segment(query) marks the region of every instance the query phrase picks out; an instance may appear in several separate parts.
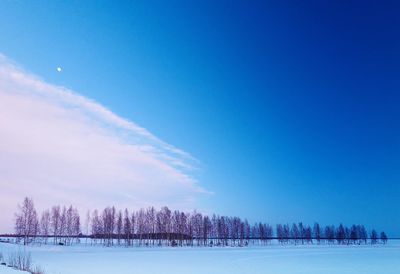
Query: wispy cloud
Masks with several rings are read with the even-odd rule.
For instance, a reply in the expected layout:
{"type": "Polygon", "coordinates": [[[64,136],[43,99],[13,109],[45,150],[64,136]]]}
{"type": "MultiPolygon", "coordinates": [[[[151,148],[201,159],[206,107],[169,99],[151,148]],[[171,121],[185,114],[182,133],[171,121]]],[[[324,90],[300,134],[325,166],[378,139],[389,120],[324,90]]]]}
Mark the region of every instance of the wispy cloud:
{"type": "MultiPolygon", "coordinates": [[[[198,162],[191,155],[161,140],[146,129],[130,121],[119,116],[100,104],[63,87],[52,85],[25,71],[4,56],[0,54],[0,184],[2,195],[0,207],[2,213],[7,212],[0,222],[12,218],[16,204],[26,195],[32,196],[40,207],[46,207],[55,203],[72,203],[84,209],[114,204],[120,207],[135,207],[153,204],[157,206],[167,204],[172,206],[188,208],[193,207],[197,196],[208,192],[199,186],[191,173],[198,162]]],[[[0,224],[0,229],[10,229],[10,222],[0,224]]]]}

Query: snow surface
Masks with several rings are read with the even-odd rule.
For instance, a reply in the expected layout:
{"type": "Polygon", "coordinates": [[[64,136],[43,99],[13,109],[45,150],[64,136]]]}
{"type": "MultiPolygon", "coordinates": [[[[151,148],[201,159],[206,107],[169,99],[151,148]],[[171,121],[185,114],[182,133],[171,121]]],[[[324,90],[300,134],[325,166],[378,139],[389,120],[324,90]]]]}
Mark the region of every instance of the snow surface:
{"type": "Polygon", "coordinates": [[[3,274],[28,274],[28,272],[16,270],[12,268],[6,266],[0,265],[0,273],[3,274]]]}
{"type": "MultiPolygon", "coordinates": [[[[34,263],[43,267],[47,274],[165,274],[262,274],[296,274],[300,273],[309,274],[344,274],[348,273],[373,274],[383,273],[388,274],[400,273],[400,241],[391,240],[387,245],[343,246],[334,245],[282,246],[275,244],[268,246],[230,247],[161,247],[144,247],[140,248],[110,247],[78,245],[72,246],[30,246],[25,249],[31,252],[34,263]]],[[[13,244],[0,243],[0,251],[4,254],[23,248],[13,244]]],[[[0,274],[15,274],[22,273],[2,268],[0,268],[0,274]]]]}

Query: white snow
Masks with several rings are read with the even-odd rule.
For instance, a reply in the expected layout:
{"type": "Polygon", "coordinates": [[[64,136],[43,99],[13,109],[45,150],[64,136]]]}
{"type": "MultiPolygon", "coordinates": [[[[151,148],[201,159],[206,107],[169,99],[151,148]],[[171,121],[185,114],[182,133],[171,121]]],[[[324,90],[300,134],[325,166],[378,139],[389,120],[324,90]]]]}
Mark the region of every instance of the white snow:
{"type": "MultiPolygon", "coordinates": [[[[180,247],[176,248],[168,247],[157,248],[153,247],[134,248],[90,246],[81,245],[69,246],[32,246],[25,248],[31,252],[34,263],[43,267],[47,274],[107,274],[111,273],[124,274],[232,274],[269,274],[296,274],[300,273],[309,274],[344,274],[348,273],[373,274],[381,273],[390,274],[400,273],[400,241],[391,240],[387,245],[343,246],[334,245],[282,246],[275,244],[271,246],[253,246],[240,248],[224,247],[180,247]]],[[[4,254],[22,248],[12,244],[0,243],[0,251],[4,254]]],[[[0,268],[0,273],[18,274],[18,272],[13,273],[3,272],[0,268]]]]}
{"type": "Polygon", "coordinates": [[[16,270],[12,268],[6,266],[0,265],[0,273],[3,274],[28,274],[28,272],[24,271],[22,271],[16,270]]]}

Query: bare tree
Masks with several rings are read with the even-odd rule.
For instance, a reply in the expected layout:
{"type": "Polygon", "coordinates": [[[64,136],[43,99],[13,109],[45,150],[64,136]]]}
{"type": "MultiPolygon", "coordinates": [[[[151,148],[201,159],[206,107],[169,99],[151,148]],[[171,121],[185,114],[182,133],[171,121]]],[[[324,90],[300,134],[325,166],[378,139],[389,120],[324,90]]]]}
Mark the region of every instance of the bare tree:
{"type": "Polygon", "coordinates": [[[299,227],[300,237],[302,244],[304,244],[305,236],[305,230],[304,226],[302,222],[300,222],[298,226],[299,227]]]}
{"type": "Polygon", "coordinates": [[[318,225],[320,224],[316,222],[314,223],[313,232],[314,238],[316,239],[318,244],[320,244],[321,240],[321,234],[322,234],[320,225],[318,225]]]}
{"type": "Polygon", "coordinates": [[[171,233],[170,235],[171,229],[171,210],[167,207],[166,206],[161,208],[161,213],[160,217],[161,219],[161,223],[162,231],[160,232],[164,235],[164,239],[168,242],[167,243],[169,242],[171,238],[171,233]]]}
{"type": "Polygon", "coordinates": [[[345,239],[346,239],[346,233],[345,228],[341,223],[337,229],[336,234],[336,239],[339,244],[343,244],[345,239]]]}
{"type": "Polygon", "coordinates": [[[371,232],[370,236],[371,244],[376,244],[378,239],[378,235],[375,229],[374,228],[371,232]]]}
{"type": "Polygon", "coordinates": [[[368,235],[367,231],[363,225],[360,225],[359,228],[359,233],[360,241],[363,241],[365,245],[366,244],[367,244],[368,235]]]}
{"type": "Polygon", "coordinates": [[[154,241],[155,225],[156,216],[154,207],[149,207],[146,211],[145,219],[146,227],[146,232],[148,240],[149,241],[148,244],[150,243],[150,237],[152,241],[153,246],[154,245],[154,241]]]}
{"type": "Polygon", "coordinates": [[[60,239],[63,245],[64,244],[66,243],[65,235],[66,237],[67,216],[66,218],[66,208],[67,207],[63,206],[60,216],[60,222],[59,233],[60,239]]]}
{"type": "Polygon", "coordinates": [[[51,228],[53,235],[54,244],[56,244],[58,239],[58,236],[61,235],[60,230],[60,214],[61,216],[60,210],[60,206],[53,206],[51,210],[51,228]]]}
{"type": "Polygon", "coordinates": [[[162,245],[162,241],[165,240],[165,233],[166,233],[164,228],[163,221],[163,211],[161,210],[156,212],[156,231],[158,235],[158,245],[160,246],[162,245]]]}
{"type": "MultiPolygon", "coordinates": [[[[224,246],[243,246],[248,245],[250,241],[254,244],[267,244],[274,238],[274,232],[271,226],[265,223],[259,222],[251,226],[248,222],[238,217],[220,216],[214,214],[210,217],[197,212],[187,213],[176,210],[172,212],[168,207],[162,207],[159,211],[152,207],[130,212],[126,208],[124,212],[113,207],[106,207],[100,214],[94,209],[92,217],[89,210],[86,215],[85,228],[86,237],[91,237],[93,244],[100,243],[107,246],[124,244],[128,246],[135,245],[155,245],[186,246],[190,245],[207,246],[219,245],[224,246]]],[[[64,244],[70,244],[80,241],[81,232],[79,211],[71,205],[67,207],[54,206],[49,210],[43,211],[39,223],[32,199],[25,198],[23,205],[19,206],[19,210],[16,214],[15,227],[17,238],[27,244],[33,241],[38,235],[42,236],[43,242],[47,243],[48,236],[52,233],[55,243],[64,244]]],[[[313,228],[300,222],[291,224],[276,224],[276,237],[281,244],[294,243],[311,244],[315,238],[319,243],[323,238],[329,243],[334,243],[336,238],[338,244],[366,243],[368,237],[365,227],[361,225],[354,225],[347,227],[341,224],[336,228],[332,226],[326,226],[323,231],[318,223],[314,223],[313,228]]],[[[374,230],[370,234],[371,244],[376,244],[378,240],[378,233],[374,230]]],[[[381,242],[386,243],[387,239],[386,235],[383,231],[380,235],[381,242]]]]}
{"type": "Polygon", "coordinates": [[[103,231],[103,235],[104,235],[106,240],[105,243],[108,247],[109,246],[113,245],[113,240],[115,224],[115,211],[116,213],[115,207],[108,207],[103,210],[102,217],[103,231]]]}
{"type": "Polygon", "coordinates": [[[326,226],[325,229],[325,237],[329,243],[334,243],[335,237],[335,227],[333,226],[326,226]]]}
{"type": "Polygon", "coordinates": [[[89,229],[91,221],[90,210],[88,210],[86,214],[85,222],[84,224],[85,230],[84,234],[85,232],[86,239],[86,243],[87,245],[87,241],[89,234],[89,229]]]}
{"type": "Polygon", "coordinates": [[[48,210],[46,210],[42,212],[42,213],[40,221],[40,226],[41,234],[43,238],[44,243],[47,244],[48,239],[50,230],[50,211],[48,210]]]}
{"type": "Polygon", "coordinates": [[[307,225],[306,227],[305,225],[304,231],[304,235],[305,239],[308,244],[311,243],[312,243],[312,231],[311,227],[307,225]]]}
{"type": "Polygon", "coordinates": [[[386,244],[388,240],[388,238],[385,232],[383,230],[380,235],[380,238],[383,244],[386,244]]]}
{"type": "Polygon", "coordinates": [[[144,209],[140,209],[136,214],[136,220],[137,234],[139,242],[139,246],[143,244],[144,235],[145,231],[145,213],[144,209]]]}
{"type": "Polygon", "coordinates": [[[95,244],[97,243],[97,239],[102,239],[102,238],[104,234],[102,222],[99,216],[97,209],[95,210],[94,211],[92,216],[91,227],[92,239],[93,239],[95,244]]]}
{"type": "Polygon", "coordinates": [[[22,205],[18,205],[18,210],[19,210],[16,214],[15,228],[16,234],[20,237],[22,237],[23,243],[25,246],[33,240],[34,240],[37,234],[39,225],[37,224],[39,223],[33,201],[31,198],[26,197],[23,202],[22,205]]]}
{"type": "Polygon", "coordinates": [[[352,225],[350,229],[350,232],[349,239],[353,244],[358,243],[359,239],[359,231],[357,226],[356,225],[352,225]]]}
{"type": "Polygon", "coordinates": [[[291,237],[295,244],[297,244],[299,240],[300,236],[300,232],[296,223],[293,223],[291,230],[291,237]]]}
{"type": "Polygon", "coordinates": [[[74,210],[72,206],[72,205],[67,209],[66,213],[65,222],[65,228],[66,244],[71,244],[72,237],[74,233],[74,210]]]}
{"type": "Polygon", "coordinates": [[[79,242],[79,237],[81,234],[81,227],[80,216],[78,210],[75,208],[73,212],[73,235],[77,242],[79,242]]]}
{"type": "Polygon", "coordinates": [[[116,232],[117,234],[117,242],[119,246],[120,244],[123,230],[123,226],[122,213],[121,211],[118,211],[117,216],[116,232]]]}
{"type": "Polygon", "coordinates": [[[208,245],[208,238],[210,237],[211,233],[211,228],[212,224],[211,221],[208,216],[204,216],[203,219],[203,237],[204,245],[208,245]]]}
{"type": "Polygon", "coordinates": [[[128,209],[125,209],[124,216],[123,224],[124,236],[125,242],[127,246],[129,246],[131,245],[132,233],[131,226],[131,222],[129,214],[128,209]]]}
{"type": "Polygon", "coordinates": [[[132,212],[131,217],[131,222],[130,220],[131,228],[131,233],[132,239],[132,243],[134,243],[135,235],[136,223],[136,219],[135,214],[136,213],[132,212]]]}

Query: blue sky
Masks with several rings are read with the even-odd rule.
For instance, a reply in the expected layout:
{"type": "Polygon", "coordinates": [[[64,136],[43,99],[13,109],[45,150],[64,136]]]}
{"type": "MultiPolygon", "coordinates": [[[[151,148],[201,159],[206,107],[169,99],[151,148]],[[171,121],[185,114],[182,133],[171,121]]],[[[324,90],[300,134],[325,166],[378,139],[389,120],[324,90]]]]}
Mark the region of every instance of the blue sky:
{"type": "Polygon", "coordinates": [[[49,83],[66,87],[101,104],[120,116],[135,122],[162,140],[192,155],[198,162],[190,173],[201,188],[214,194],[197,195],[193,206],[203,211],[247,217],[252,221],[263,220],[271,223],[301,221],[312,223],[317,220],[324,224],[337,223],[361,223],[388,231],[390,235],[400,235],[399,181],[400,151],[399,103],[400,41],[400,7],[394,3],[340,1],[333,3],[289,1],[281,3],[216,1],[187,2],[181,1],[139,2],[83,1],[38,1],[34,2],[4,1],[0,5],[0,52],[21,66],[49,83]],[[58,65],[64,70],[60,73],[56,71],[58,65]]]}

